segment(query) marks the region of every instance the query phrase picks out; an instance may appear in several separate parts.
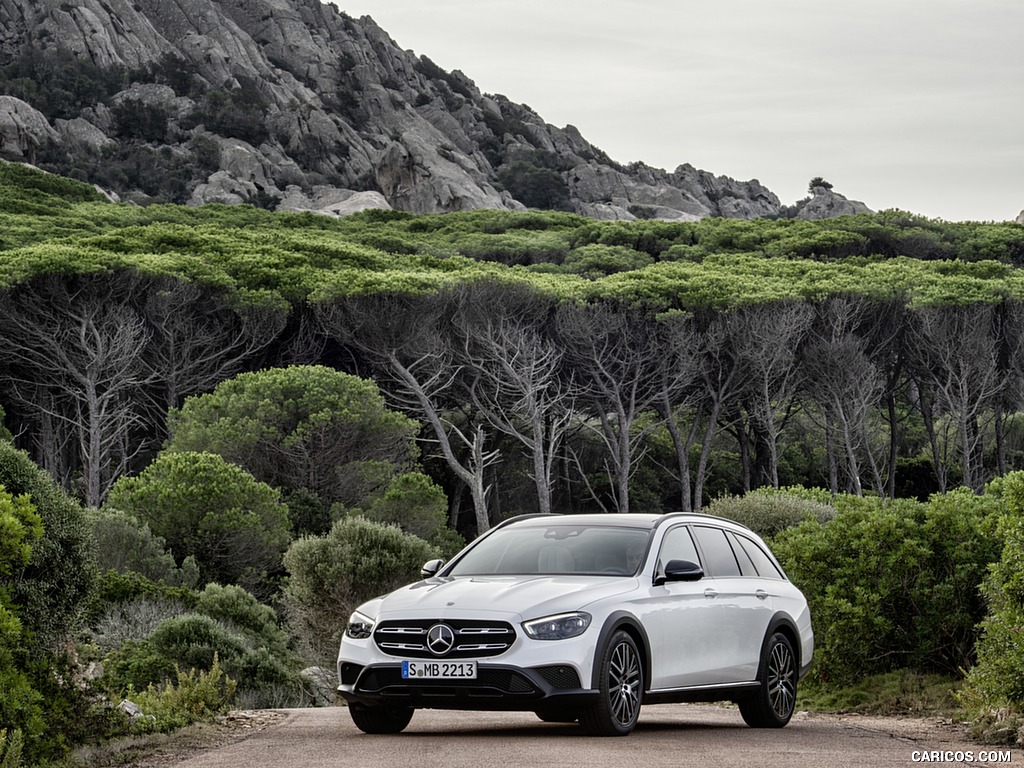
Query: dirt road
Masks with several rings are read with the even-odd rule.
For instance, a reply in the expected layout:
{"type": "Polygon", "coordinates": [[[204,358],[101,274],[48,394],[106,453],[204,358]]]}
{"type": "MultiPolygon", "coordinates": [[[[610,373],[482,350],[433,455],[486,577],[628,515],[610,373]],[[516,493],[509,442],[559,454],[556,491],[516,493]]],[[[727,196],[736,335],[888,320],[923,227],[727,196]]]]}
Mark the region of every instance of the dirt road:
{"type": "Polygon", "coordinates": [[[783,730],[756,730],[745,727],[736,709],[711,705],[666,705],[645,707],[637,730],[627,738],[588,738],[580,735],[575,726],[542,723],[529,713],[477,713],[418,710],[406,732],[393,736],[368,736],[355,729],[344,708],[287,710],[285,720],[249,738],[175,764],[180,768],[413,768],[541,766],[545,768],[623,766],[773,767],[844,768],[848,766],[987,765],[1024,765],[1024,753],[1016,749],[985,747],[971,743],[953,728],[931,721],[850,716],[811,716],[800,714],[783,730]]]}

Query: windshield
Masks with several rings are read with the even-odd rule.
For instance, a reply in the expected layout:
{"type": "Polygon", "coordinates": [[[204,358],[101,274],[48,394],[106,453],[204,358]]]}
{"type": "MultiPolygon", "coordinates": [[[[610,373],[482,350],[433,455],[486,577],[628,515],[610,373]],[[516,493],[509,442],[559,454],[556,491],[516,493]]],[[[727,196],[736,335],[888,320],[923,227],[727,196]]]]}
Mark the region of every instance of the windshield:
{"type": "Polygon", "coordinates": [[[446,575],[453,576],[480,575],[518,575],[522,574],[555,575],[563,574],[628,576],[636,573],[643,559],[650,533],[648,529],[607,526],[577,526],[562,524],[545,527],[539,526],[513,527],[497,532],[481,541],[461,558],[446,575]]]}

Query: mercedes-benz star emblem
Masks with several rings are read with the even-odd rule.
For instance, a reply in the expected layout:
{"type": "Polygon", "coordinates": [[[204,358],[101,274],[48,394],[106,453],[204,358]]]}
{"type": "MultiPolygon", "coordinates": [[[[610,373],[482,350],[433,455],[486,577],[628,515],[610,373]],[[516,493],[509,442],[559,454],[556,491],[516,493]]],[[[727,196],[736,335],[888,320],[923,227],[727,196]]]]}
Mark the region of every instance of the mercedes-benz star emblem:
{"type": "Polygon", "coordinates": [[[448,626],[444,624],[436,624],[429,629],[427,635],[427,645],[429,649],[434,655],[441,656],[446,654],[453,648],[455,641],[455,635],[453,630],[448,626]]]}

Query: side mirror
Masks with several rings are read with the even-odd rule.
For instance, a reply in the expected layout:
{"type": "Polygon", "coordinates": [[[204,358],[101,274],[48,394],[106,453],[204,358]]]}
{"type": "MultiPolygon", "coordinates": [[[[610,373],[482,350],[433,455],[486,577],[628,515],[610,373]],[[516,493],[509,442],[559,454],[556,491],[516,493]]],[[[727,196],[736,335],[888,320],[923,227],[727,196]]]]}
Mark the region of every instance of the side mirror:
{"type": "Polygon", "coordinates": [[[445,563],[444,559],[434,559],[425,563],[422,567],[420,573],[421,578],[431,578],[442,568],[445,563]]]}
{"type": "Polygon", "coordinates": [[[703,570],[699,564],[690,561],[682,560],[672,560],[665,566],[664,577],[666,582],[683,581],[697,581],[703,578],[704,574],[703,570]]]}

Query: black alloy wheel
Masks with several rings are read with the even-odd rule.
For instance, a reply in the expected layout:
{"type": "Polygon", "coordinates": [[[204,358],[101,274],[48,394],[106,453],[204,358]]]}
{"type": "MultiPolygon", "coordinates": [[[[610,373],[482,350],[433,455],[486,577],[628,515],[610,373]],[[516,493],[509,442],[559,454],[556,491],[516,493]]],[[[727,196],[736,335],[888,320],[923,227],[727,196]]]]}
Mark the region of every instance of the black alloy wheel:
{"type": "Polygon", "coordinates": [[[751,697],[738,702],[741,714],[745,722],[752,727],[783,727],[788,723],[794,712],[798,679],[797,660],[790,641],[783,633],[775,633],[769,640],[764,651],[759,678],[761,685],[757,693],[751,697]]]}
{"type": "Polygon", "coordinates": [[[638,720],[643,696],[643,669],[640,652],[633,638],[627,632],[620,630],[614,633],[598,658],[600,695],[597,701],[580,715],[580,723],[586,732],[592,735],[611,736],[621,736],[629,734],[634,728],[638,720]]]}

